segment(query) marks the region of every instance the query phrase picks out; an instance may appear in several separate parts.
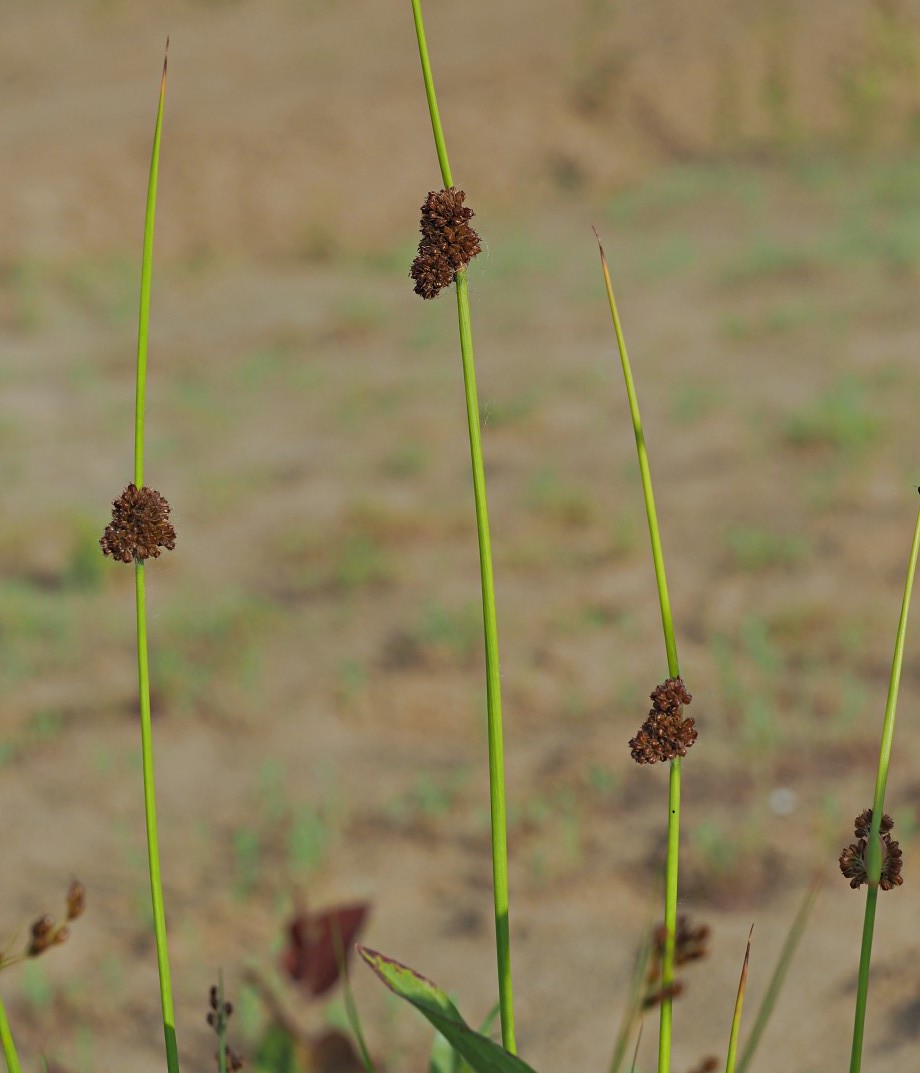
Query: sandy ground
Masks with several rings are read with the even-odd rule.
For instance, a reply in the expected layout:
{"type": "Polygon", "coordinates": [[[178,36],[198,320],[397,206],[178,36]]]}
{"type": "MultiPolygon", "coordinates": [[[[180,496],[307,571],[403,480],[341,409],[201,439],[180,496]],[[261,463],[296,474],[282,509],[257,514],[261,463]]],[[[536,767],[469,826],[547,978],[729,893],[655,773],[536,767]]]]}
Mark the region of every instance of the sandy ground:
{"type": "MultiPolygon", "coordinates": [[[[407,4],[224,3],[8,2],[0,45],[0,462],[4,507],[0,538],[0,810],[4,858],[0,933],[58,909],[71,874],[86,883],[90,907],[60,951],[3,973],[0,986],[27,1069],[39,1069],[41,1052],[70,1072],[164,1068],[145,872],[130,571],[101,561],[94,548],[113,498],[130,479],[137,260],[162,43],[171,35],[151,344],[147,479],[172,501],[179,546],[148,569],[158,792],[180,1047],[186,1069],[212,1068],[206,993],[221,967],[235,1001],[235,1048],[252,1056],[267,1013],[243,977],[254,969],[270,979],[305,1032],[341,1018],[341,998],[311,1004],[277,976],[277,953],[292,906],[365,898],[373,905],[364,940],[436,978],[477,1022],[495,999],[476,541],[452,297],[421,304],[407,279],[422,197],[439,185],[407,4]]],[[[846,1064],[863,900],[835,871],[853,817],[870,802],[894,634],[916,506],[920,237],[920,27],[916,5],[811,5],[514,3],[428,6],[428,30],[455,175],[470,193],[485,249],[470,273],[499,603],[510,819],[512,929],[519,1049],[536,1070],[604,1069],[663,853],[667,772],[632,765],[626,747],[666,669],[628,416],[590,226],[604,234],[642,399],[684,673],[702,736],[684,766],[683,908],[713,927],[712,957],[689,970],[676,1014],[676,1073],[724,1050],[745,937],[755,923],[748,1010],[756,1010],[780,943],[815,872],[827,881],[754,1070],[826,1071],[846,1064]]],[[[905,850],[905,887],[881,898],[865,1069],[920,1057],[920,940],[913,883],[920,809],[917,641],[909,636],[888,800],[905,850]]],[[[386,1069],[424,1069],[429,1031],[358,966],[353,981],[372,1049],[386,1069]]],[[[648,1025],[639,1066],[652,1068],[655,1031],[648,1025]]]]}

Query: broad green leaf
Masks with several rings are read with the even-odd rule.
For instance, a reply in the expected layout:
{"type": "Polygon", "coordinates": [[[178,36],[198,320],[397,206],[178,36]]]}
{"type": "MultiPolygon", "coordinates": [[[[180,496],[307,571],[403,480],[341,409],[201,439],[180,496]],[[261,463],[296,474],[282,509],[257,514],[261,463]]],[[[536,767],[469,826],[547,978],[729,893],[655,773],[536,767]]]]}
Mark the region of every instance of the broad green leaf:
{"type": "Polygon", "coordinates": [[[358,945],[358,952],[386,985],[393,991],[418,1009],[476,1073],[534,1073],[533,1069],[519,1058],[507,1052],[497,1043],[473,1030],[464,1020],[445,992],[432,982],[406,966],[373,950],[358,945]]]}

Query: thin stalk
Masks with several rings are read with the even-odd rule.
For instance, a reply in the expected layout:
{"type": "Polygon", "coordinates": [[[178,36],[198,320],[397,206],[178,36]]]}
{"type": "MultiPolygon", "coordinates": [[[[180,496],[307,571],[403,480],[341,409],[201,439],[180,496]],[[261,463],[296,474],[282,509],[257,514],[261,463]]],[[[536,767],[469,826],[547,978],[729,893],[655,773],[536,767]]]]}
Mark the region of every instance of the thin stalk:
{"type": "Polygon", "coordinates": [[[733,1015],[726,1064],[726,1073],[735,1073],[735,1063],[740,1033],[740,1025],[746,986],[753,928],[753,924],[748,939],[739,983],[733,1015]]]}
{"type": "Polygon", "coordinates": [[[652,929],[649,925],[638,949],[625,1007],[616,1039],[608,1073],[619,1073],[626,1056],[627,1048],[635,1026],[639,1024],[641,1028],[646,977],[653,942],[652,929]]]}
{"type": "Polygon", "coordinates": [[[218,1073],[227,1073],[226,1017],[223,974],[221,969],[218,974],[217,1010],[216,1010],[218,1034],[218,1073]]]}
{"type": "Polygon", "coordinates": [[[21,1073],[21,1068],[3,1003],[0,999],[0,1041],[7,1068],[8,1073],[21,1073]]]}
{"type": "MultiPolygon", "coordinates": [[[[144,797],[149,873],[167,1064],[169,1073],[178,1073],[179,1067],[160,865],[155,792],[151,720],[144,563],[136,560],[135,571],[138,670],[144,797]]],[[[144,231],[137,357],[135,424],[134,482],[139,489],[143,485],[144,413],[153,240],[159,157],[167,67],[165,55],[164,60],[150,169],[144,231]]]]}
{"type": "MultiPolygon", "coordinates": [[[[654,567],[669,674],[671,678],[680,676],[678,656],[650,469],[635,386],[606,258],[596,231],[607,295],[617,341],[634,433],[654,567]]],[[[677,757],[670,761],[667,854],[665,885],[665,940],[662,958],[661,981],[666,994],[674,979],[674,959],[677,913],[679,843],[680,834],[681,758],[677,757]]],[[[668,997],[661,1002],[659,1036],[658,1073],[669,1073],[670,1065],[672,1026],[672,999],[668,997]]]]}
{"type": "Polygon", "coordinates": [[[868,886],[861,943],[850,1067],[850,1073],[860,1073],[868,993],[870,965],[881,868],[880,827],[884,811],[884,801],[891,756],[894,729],[910,602],[920,549],[920,511],[918,511],[912,543],[893,656],[879,756],[871,825],[867,842],[867,862],[868,886]]]}
{"type": "MultiPolygon", "coordinates": [[[[506,816],[500,675],[493,571],[474,360],[467,279],[465,270],[456,273],[456,296],[470,446],[480,563],[487,687],[488,737],[494,906],[499,999],[503,1047],[512,1054],[516,1051],[511,973],[506,816]]],[[[419,53],[435,144],[445,189],[453,184],[432,75],[419,0],[411,0],[419,53]]]]}
{"type": "Polygon", "coordinates": [[[737,1073],[745,1073],[753,1058],[777,1001],[796,950],[801,939],[821,886],[821,880],[817,877],[809,886],[792,925],[786,937],[775,968],[757,1013],[748,1039],[737,1064],[737,1073]]]}
{"type": "Polygon", "coordinates": [[[349,969],[340,926],[338,920],[333,916],[331,922],[331,935],[335,957],[342,983],[346,1015],[358,1046],[360,1059],[366,1073],[376,1073],[376,1068],[371,1057],[364,1034],[357,1005],[350,981],[349,969]]]}

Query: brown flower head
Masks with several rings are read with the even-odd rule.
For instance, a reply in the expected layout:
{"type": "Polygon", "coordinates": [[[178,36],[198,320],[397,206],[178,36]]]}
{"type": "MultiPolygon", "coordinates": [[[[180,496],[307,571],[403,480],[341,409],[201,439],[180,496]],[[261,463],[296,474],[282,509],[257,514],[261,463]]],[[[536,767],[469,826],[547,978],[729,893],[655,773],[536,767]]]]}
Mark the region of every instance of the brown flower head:
{"type": "MultiPolygon", "coordinates": [[[[854,820],[854,834],[856,838],[867,838],[870,830],[873,814],[873,808],[867,808],[854,820]]],[[[884,812],[880,825],[880,834],[883,836],[888,834],[892,829],[894,824],[890,815],[884,812]]]]}
{"type": "Polygon", "coordinates": [[[106,528],[100,542],[103,553],[125,563],[138,562],[159,557],[161,547],[171,550],[175,547],[176,533],[169,520],[170,506],[164,497],[154,489],[144,486],[137,488],[133,483],[128,485],[120,497],[113,502],[112,521],[106,528]]]}
{"type": "Polygon", "coordinates": [[[654,989],[646,991],[642,1001],[642,1005],[644,1009],[649,1009],[660,1004],[666,1000],[672,1000],[680,997],[684,990],[684,983],[678,979],[667,985],[662,985],[654,989]]]}
{"type": "Polygon", "coordinates": [[[452,188],[430,192],[421,209],[420,240],[417,255],[410,270],[410,275],[415,281],[415,292],[425,299],[433,298],[452,281],[457,271],[464,269],[481,250],[479,237],[468,221],[476,214],[463,204],[466,195],[464,191],[452,188]]]}
{"type": "MultiPolygon", "coordinates": [[[[675,939],[674,966],[681,966],[708,956],[708,944],[711,930],[707,924],[693,925],[687,914],[680,914],[677,919],[675,939]]],[[[666,926],[662,923],[653,931],[648,972],[648,979],[650,983],[656,982],[660,975],[667,933],[666,926]]]]}
{"type": "Polygon", "coordinates": [[[56,942],[55,920],[52,916],[45,914],[35,920],[31,926],[30,933],[30,942],[25,956],[34,957],[42,953],[56,942]]]}
{"type": "MultiPolygon", "coordinates": [[[[223,1041],[226,1060],[226,1068],[234,1073],[242,1069],[245,1064],[243,1060],[226,1042],[226,1038],[229,1019],[233,1012],[233,1005],[228,1001],[222,1001],[222,983],[220,987],[215,985],[210,988],[209,997],[209,1003],[210,1009],[206,1018],[208,1025],[214,1029],[219,1041],[223,1041]]],[[[215,1061],[220,1069],[220,1052],[215,1053],[215,1061]]]]}
{"type": "MultiPolygon", "coordinates": [[[[839,859],[839,867],[845,878],[849,879],[851,888],[857,889],[864,883],[869,883],[866,862],[866,855],[872,817],[872,809],[866,809],[855,819],[854,830],[857,841],[844,848],[839,859]]],[[[902,851],[897,841],[892,838],[890,833],[894,825],[892,818],[888,814],[884,814],[880,826],[880,837],[882,853],[882,863],[879,884],[880,888],[886,891],[902,884],[902,851]]]]}
{"type": "Polygon", "coordinates": [[[634,738],[629,743],[633,759],[640,764],[649,764],[684,756],[696,740],[698,735],[693,717],[683,718],[683,707],[693,700],[681,678],[668,678],[650,694],[653,705],[651,711],[634,738]]]}
{"type": "Polygon", "coordinates": [[[415,292],[425,299],[435,298],[442,289],[450,285],[454,278],[454,269],[441,250],[433,246],[420,245],[418,254],[412,264],[410,275],[415,281],[415,292]]]}
{"type": "Polygon", "coordinates": [[[74,878],[71,882],[66,897],[66,920],[71,921],[82,915],[85,909],[86,893],[83,884],[78,880],[74,878]]]}

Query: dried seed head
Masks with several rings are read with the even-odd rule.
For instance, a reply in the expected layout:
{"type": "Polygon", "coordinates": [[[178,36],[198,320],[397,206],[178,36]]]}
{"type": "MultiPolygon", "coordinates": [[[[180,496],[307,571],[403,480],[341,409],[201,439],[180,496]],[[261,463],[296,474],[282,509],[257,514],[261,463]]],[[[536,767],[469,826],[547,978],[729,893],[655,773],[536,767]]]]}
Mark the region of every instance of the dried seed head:
{"type": "MultiPolygon", "coordinates": [[[[854,820],[854,834],[856,838],[864,838],[868,837],[871,825],[873,814],[872,808],[867,808],[854,820]]],[[[891,817],[886,812],[882,818],[880,826],[880,834],[884,836],[890,832],[894,825],[891,817]]]]}
{"type": "Polygon", "coordinates": [[[684,986],[681,980],[676,980],[667,986],[663,985],[653,990],[646,992],[642,1004],[644,1009],[649,1009],[669,999],[673,1000],[679,997],[684,991],[684,986]]]}
{"type": "Polygon", "coordinates": [[[112,521],[106,528],[100,542],[104,554],[126,563],[160,557],[160,548],[171,550],[175,547],[176,533],[168,517],[171,509],[165,498],[157,490],[144,486],[138,489],[133,483],[128,485],[122,494],[113,503],[112,521]]]}
{"type": "Polygon", "coordinates": [[[693,717],[683,718],[683,707],[693,700],[681,678],[668,678],[650,694],[653,705],[648,717],[635,736],[629,743],[632,757],[639,764],[653,763],[685,756],[698,737],[693,717]]]}
{"type": "Polygon", "coordinates": [[[45,914],[34,921],[30,929],[31,937],[29,945],[26,951],[26,957],[36,957],[50,947],[55,940],[55,922],[52,916],[45,914]]]}
{"type": "MultiPolygon", "coordinates": [[[[217,985],[212,985],[209,991],[209,1003],[210,1009],[206,1017],[208,1025],[212,1027],[220,1040],[224,1041],[227,1069],[235,1072],[243,1068],[244,1063],[242,1058],[234,1052],[230,1046],[226,1044],[227,1021],[233,1012],[233,1005],[228,1001],[222,1001],[220,989],[217,985]]],[[[220,1069],[220,1056],[218,1051],[215,1055],[215,1059],[220,1069]]]]}
{"type": "MultiPolygon", "coordinates": [[[[866,864],[866,855],[872,817],[872,809],[866,809],[855,819],[854,830],[858,840],[842,850],[838,863],[843,876],[850,880],[851,889],[857,889],[864,883],[869,882],[866,864]]],[[[880,826],[880,837],[882,853],[882,861],[879,887],[886,891],[903,884],[902,869],[902,851],[898,842],[892,838],[890,833],[894,825],[892,818],[887,814],[883,814],[880,826]]]]}
{"type": "Polygon", "coordinates": [[[409,275],[416,281],[415,292],[425,299],[433,298],[453,281],[455,274],[466,267],[481,251],[479,236],[468,222],[476,213],[464,205],[466,192],[453,188],[430,192],[421,209],[420,230],[422,237],[409,275]]]}
{"type": "Polygon", "coordinates": [[[886,891],[903,884],[903,879],[901,875],[902,861],[902,851],[897,841],[884,836],[883,843],[884,856],[879,884],[882,890],[886,891]]]}
{"type": "MultiPolygon", "coordinates": [[[[710,935],[709,925],[703,924],[694,926],[686,914],[680,914],[677,919],[675,939],[674,966],[680,966],[703,958],[708,955],[708,943],[710,935]]],[[[655,930],[653,934],[648,976],[650,982],[656,981],[660,975],[667,934],[667,930],[663,922],[655,930]]]]}
{"type": "Polygon", "coordinates": [[[453,281],[455,272],[450,263],[438,248],[427,246],[420,246],[419,251],[410,269],[410,276],[415,282],[415,292],[425,299],[433,299],[453,281]]]}
{"type": "Polygon", "coordinates": [[[66,897],[66,920],[71,921],[82,915],[85,910],[85,903],[86,893],[83,884],[74,878],[71,882],[66,897]]]}
{"type": "Polygon", "coordinates": [[[857,843],[850,845],[843,850],[839,859],[839,867],[845,878],[849,879],[851,888],[856,889],[868,880],[865,864],[866,839],[859,839],[857,843]]]}

